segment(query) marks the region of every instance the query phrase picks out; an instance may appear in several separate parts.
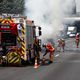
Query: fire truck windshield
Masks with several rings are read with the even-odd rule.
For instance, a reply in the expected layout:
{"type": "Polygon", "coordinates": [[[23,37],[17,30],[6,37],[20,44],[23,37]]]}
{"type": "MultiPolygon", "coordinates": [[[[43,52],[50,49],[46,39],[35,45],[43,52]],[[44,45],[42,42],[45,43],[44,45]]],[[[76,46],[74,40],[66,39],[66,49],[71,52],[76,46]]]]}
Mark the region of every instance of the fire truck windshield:
{"type": "Polygon", "coordinates": [[[1,32],[0,39],[0,45],[11,46],[16,46],[16,41],[17,29],[15,24],[7,25],[3,24],[5,25],[0,25],[0,34],[1,32]]]}
{"type": "Polygon", "coordinates": [[[1,36],[1,45],[10,46],[16,46],[16,36],[14,34],[10,33],[2,33],[1,36]]]}

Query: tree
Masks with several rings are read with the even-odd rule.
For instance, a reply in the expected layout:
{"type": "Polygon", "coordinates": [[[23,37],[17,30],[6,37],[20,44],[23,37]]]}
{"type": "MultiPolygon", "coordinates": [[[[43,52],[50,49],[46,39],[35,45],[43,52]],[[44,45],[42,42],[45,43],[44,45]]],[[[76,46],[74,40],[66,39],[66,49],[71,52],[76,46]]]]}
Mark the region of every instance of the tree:
{"type": "Polygon", "coordinates": [[[24,8],[24,0],[0,0],[0,13],[8,13],[19,14],[23,14],[24,8]]]}

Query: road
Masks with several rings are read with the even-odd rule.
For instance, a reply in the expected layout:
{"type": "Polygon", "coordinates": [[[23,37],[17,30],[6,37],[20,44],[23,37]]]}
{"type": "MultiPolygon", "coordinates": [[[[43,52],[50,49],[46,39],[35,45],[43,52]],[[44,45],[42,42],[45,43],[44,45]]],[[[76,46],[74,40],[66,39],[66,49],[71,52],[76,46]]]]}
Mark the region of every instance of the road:
{"type": "MultiPolygon", "coordinates": [[[[34,69],[33,66],[17,67],[0,67],[0,80],[80,80],[80,48],[76,48],[75,44],[74,39],[70,39],[66,41],[67,44],[66,45],[65,52],[56,52],[55,54],[54,63],[53,63],[49,65],[40,66],[38,69],[34,69]]],[[[48,56],[47,54],[46,59],[48,56]]]]}

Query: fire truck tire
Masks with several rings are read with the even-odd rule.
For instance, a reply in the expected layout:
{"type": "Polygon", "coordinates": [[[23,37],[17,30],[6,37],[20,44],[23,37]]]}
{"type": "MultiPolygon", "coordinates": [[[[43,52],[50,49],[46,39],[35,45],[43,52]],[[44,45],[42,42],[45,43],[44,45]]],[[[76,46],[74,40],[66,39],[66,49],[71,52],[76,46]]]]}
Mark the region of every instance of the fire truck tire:
{"type": "Polygon", "coordinates": [[[3,55],[2,60],[2,66],[7,66],[7,57],[6,56],[4,57],[3,55]]]}
{"type": "Polygon", "coordinates": [[[22,66],[26,65],[26,61],[24,61],[21,57],[21,64],[22,66]]]}

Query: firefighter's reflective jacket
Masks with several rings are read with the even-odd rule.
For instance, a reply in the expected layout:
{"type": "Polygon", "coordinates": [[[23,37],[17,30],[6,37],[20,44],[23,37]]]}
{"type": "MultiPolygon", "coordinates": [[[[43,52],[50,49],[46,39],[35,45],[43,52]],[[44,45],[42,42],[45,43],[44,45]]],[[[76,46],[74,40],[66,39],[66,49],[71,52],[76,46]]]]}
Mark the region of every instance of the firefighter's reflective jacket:
{"type": "Polygon", "coordinates": [[[76,35],[75,39],[76,37],[76,40],[79,40],[79,35],[76,35]]]}
{"type": "Polygon", "coordinates": [[[49,52],[53,52],[55,50],[53,46],[49,43],[47,44],[46,44],[45,48],[46,46],[46,48],[49,52]]]}

